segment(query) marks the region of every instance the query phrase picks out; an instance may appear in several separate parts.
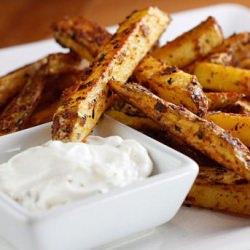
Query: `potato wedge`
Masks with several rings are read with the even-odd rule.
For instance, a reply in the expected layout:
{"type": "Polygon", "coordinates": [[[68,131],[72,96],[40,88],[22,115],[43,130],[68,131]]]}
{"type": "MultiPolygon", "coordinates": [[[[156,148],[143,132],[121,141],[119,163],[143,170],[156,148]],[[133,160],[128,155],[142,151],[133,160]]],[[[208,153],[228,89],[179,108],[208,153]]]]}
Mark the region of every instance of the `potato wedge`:
{"type": "Polygon", "coordinates": [[[163,99],[178,105],[182,105],[193,112],[202,116],[207,112],[208,106],[208,101],[202,89],[195,76],[186,73],[180,70],[174,66],[167,65],[156,59],[150,56],[146,56],[137,67],[135,71],[134,70],[134,75],[139,83],[144,85],[163,99]]]}
{"type": "Polygon", "coordinates": [[[199,165],[199,173],[184,203],[186,206],[195,206],[203,208],[232,213],[240,215],[250,215],[250,182],[238,175],[233,171],[225,168],[205,156],[196,150],[190,147],[181,141],[176,140],[177,138],[170,134],[165,135],[161,132],[156,134],[157,133],[146,133],[156,139],[190,157],[196,161],[199,165]]]}
{"type": "Polygon", "coordinates": [[[152,7],[143,10],[134,12],[121,24],[117,32],[107,44],[103,48],[100,52],[90,68],[88,77],[77,84],[75,90],[69,95],[64,97],[63,103],[58,109],[54,117],[53,122],[52,138],[65,141],[81,141],[85,139],[98,121],[100,117],[107,107],[107,101],[109,93],[109,88],[107,84],[109,80],[114,79],[125,82],[132,73],[138,63],[149,50],[163,32],[170,21],[168,16],[157,8],[152,7]]]}
{"type": "Polygon", "coordinates": [[[250,103],[244,99],[244,100],[237,101],[237,102],[231,105],[225,107],[221,109],[221,111],[227,113],[244,114],[250,114],[250,103]]]}
{"type": "Polygon", "coordinates": [[[32,127],[48,122],[52,121],[54,113],[55,113],[59,105],[59,101],[55,101],[55,102],[50,104],[43,108],[41,108],[33,113],[25,125],[25,128],[29,128],[32,127]]]}
{"type": "Polygon", "coordinates": [[[201,61],[207,62],[211,62],[210,63],[222,65],[227,66],[234,66],[233,56],[232,53],[228,52],[222,52],[218,53],[214,53],[210,54],[201,61]]]}
{"type": "Polygon", "coordinates": [[[196,150],[179,140],[174,136],[168,133],[166,136],[163,132],[156,133],[152,132],[147,134],[169,146],[194,159],[199,165],[199,173],[184,203],[188,206],[197,206],[202,208],[206,208],[224,212],[235,213],[239,215],[250,215],[250,186],[250,182],[238,175],[233,171],[225,168],[205,156],[196,150]]]}
{"type": "Polygon", "coordinates": [[[23,87],[29,80],[39,69],[39,68],[47,62],[47,58],[43,58],[43,59],[37,61],[37,62],[30,64],[11,72],[6,75],[1,77],[0,80],[0,109],[4,107],[11,99],[13,97],[18,93],[20,92],[23,87]]]}
{"type": "Polygon", "coordinates": [[[194,74],[195,69],[198,64],[202,62],[207,62],[211,63],[216,64],[227,66],[234,66],[234,62],[232,53],[228,52],[221,52],[217,53],[214,53],[210,54],[207,56],[201,59],[194,62],[183,69],[186,73],[187,72],[191,74],[194,74]]]}
{"type": "Polygon", "coordinates": [[[243,98],[245,95],[241,93],[233,92],[208,92],[206,93],[205,93],[208,98],[208,109],[211,110],[217,110],[231,105],[243,98]]]}
{"type": "Polygon", "coordinates": [[[92,22],[87,21],[84,17],[77,16],[72,18],[65,18],[65,19],[55,23],[52,26],[53,33],[55,38],[61,45],[76,51],[80,54],[82,58],[86,58],[87,60],[92,61],[97,55],[100,48],[104,45],[110,40],[112,35],[108,33],[105,29],[96,24],[92,22]]]}
{"type": "Polygon", "coordinates": [[[59,100],[62,94],[65,89],[70,87],[79,79],[82,74],[82,70],[78,72],[71,72],[54,75],[48,75],[46,79],[46,83],[45,88],[42,94],[41,99],[37,107],[34,111],[35,112],[40,111],[40,110],[45,108],[50,105],[56,101],[60,101],[59,100]]]}
{"type": "Polygon", "coordinates": [[[66,89],[72,87],[72,86],[79,78],[81,74],[82,76],[82,71],[74,71],[74,69],[73,68],[73,72],[64,73],[56,75],[48,75],[46,78],[46,83],[45,88],[42,94],[40,101],[37,106],[32,113],[31,116],[25,125],[25,129],[31,127],[51,121],[52,121],[53,116],[57,109],[60,103],[59,101],[62,94],[66,89]]]}
{"type": "Polygon", "coordinates": [[[214,49],[209,55],[197,61],[197,60],[193,63],[184,68],[184,71],[190,73],[190,74],[194,74],[195,67],[201,62],[207,62],[215,64],[218,64],[226,66],[236,66],[242,68],[248,69],[248,65],[247,58],[250,58],[250,33],[244,32],[246,33],[243,33],[235,34],[224,40],[222,44],[214,49]],[[246,60],[243,64],[241,62],[245,60],[246,60]]]}
{"type": "Polygon", "coordinates": [[[208,17],[205,21],[200,24],[189,31],[184,33],[178,37],[174,40],[159,48],[155,50],[152,54],[155,58],[159,59],[166,63],[171,65],[175,65],[180,68],[183,68],[195,61],[204,57],[223,42],[223,35],[220,27],[216,21],[213,17],[208,17]]]}
{"type": "Polygon", "coordinates": [[[15,132],[23,128],[24,128],[25,124],[29,118],[33,111],[37,105],[41,97],[41,95],[46,83],[46,79],[44,74],[42,74],[43,70],[39,70],[37,74],[30,78],[18,96],[13,99],[6,107],[0,116],[0,135],[4,135],[10,133],[15,132]]]}
{"type": "MultiPolygon", "coordinates": [[[[0,134],[2,135],[23,129],[33,112],[36,108],[42,99],[42,102],[40,106],[44,107],[49,105],[58,99],[62,91],[60,88],[66,82],[65,78],[66,74],[71,75],[69,74],[75,75],[77,71],[83,67],[83,60],[77,55],[73,53],[64,54],[62,53],[56,53],[47,56],[44,58],[28,66],[34,70],[31,75],[26,75],[27,82],[19,94],[6,106],[1,115],[0,128],[0,134]],[[45,94],[43,94],[43,89],[46,89],[45,94]],[[64,76],[62,80],[62,75],[64,76]],[[59,79],[60,83],[58,84],[59,79]]],[[[19,77],[18,79],[20,84],[25,77],[25,71],[16,71],[11,74],[13,77],[18,72],[19,77]]]]}
{"type": "Polygon", "coordinates": [[[219,112],[210,112],[206,114],[204,118],[208,120],[213,122],[224,129],[231,132],[234,137],[239,138],[246,146],[250,147],[250,115],[238,114],[219,112]]]}
{"type": "Polygon", "coordinates": [[[18,93],[19,93],[24,86],[40,69],[43,65],[48,64],[48,74],[53,75],[69,72],[76,70],[82,69],[83,67],[89,65],[85,61],[80,58],[77,54],[73,53],[64,54],[62,53],[56,53],[47,56],[35,62],[25,66],[10,73],[0,78],[0,109],[4,107],[7,103],[13,97],[18,93]]]}
{"type": "MultiPolygon", "coordinates": [[[[152,57],[148,56],[141,60],[141,64],[135,70],[134,74],[139,82],[143,83],[153,91],[157,92],[159,96],[168,101],[185,106],[187,108],[196,114],[203,115],[207,110],[207,99],[195,77],[181,71],[174,67],[175,72],[171,72],[171,66],[167,65],[152,57]]],[[[66,33],[59,23],[58,27],[59,33],[55,32],[55,37],[64,41],[64,45],[69,47],[79,54],[84,55],[86,49],[95,56],[96,52],[94,52],[92,46],[94,42],[90,36],[97,28],[95,40],[100,40],[99,46],[93,48],[99,49],[102,42],[106,41],[101,39],[103,37],[107,36],[108,32],[94,24],[87,20],[79,18],[79,23],[83,26],[77,25],[71,28],[74,29],[74,33],[84,34],[80,38],[76,37],[72,39],[67,32],[66,33]],[[79,46],[71,47],[71,43],[77,43],[79,46]],[[92,27],[91,31],[84,27],[92,27]],[[98,39],[98,34],[101,38],[98,39]]],[[[71,27],[73,22],[77,22],[77,17],[72,20],[63,20],[64,26],[62,27],[71,27]]]]}
{"type": "Polygon", "coordinates": [[[235,171],[242,176],[250,180],[250,153],[247,147],[238,140],[234,138],[228,133],[213,123],[201,118],[184,108],[165,101],[153,94],[143,87],[138,84],[126,83],[126,84],[115,81],[110,81],[109,84],[113,90],[124,98],[128,102],[140,110],[147,116],[152,119],[175,136],[185,141],[185,142],[224,166],[235,171]]]}
{"type": "Polygon", "coordinates": [[[248,70],[226,66],[215,64],[203,62],[198,64],[197,63],[194,73],[197,77],[204,89],[215,91],[225,91],[223,92],[229,91],[243,93],[250,96],[250,70],[248,70]]]}
{"type": "Polygon", "coordinates": [[[241,68],[250,70],[250,58],[246,58],[248,59],[245,59],[239,62],[239,67],[241,68]]]}
{"type": "Polygon", "coordinates": [[[56,76],[60,74],[76,72],[83,69],[88,66],[89,66],[89,63],[85,60],[81,59],[81,58],[78,54],[71,52],[69,53],[56,53],[48,55],[47,60],[47,70],[48,68],[47,74],[50,75],[54,75],[56,76]]]}
{"type": "Polygon", "coordinates": [[[205,166],[200,166],[199,174],[188,195],[184,203],[189,206],[196,206],[204,208],[208,208],[214,210],[250,216],[250,182],[243,178],[235,174],[235,172],[222,168],[209,167],[205,166]]]}

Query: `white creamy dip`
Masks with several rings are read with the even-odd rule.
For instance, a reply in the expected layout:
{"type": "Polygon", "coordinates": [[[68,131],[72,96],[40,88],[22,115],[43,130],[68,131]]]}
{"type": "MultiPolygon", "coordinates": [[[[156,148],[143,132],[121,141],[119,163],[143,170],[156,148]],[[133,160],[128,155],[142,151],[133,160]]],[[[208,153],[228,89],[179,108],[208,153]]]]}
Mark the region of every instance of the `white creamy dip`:
{"type": "Polygon", "coordinates": [[[26,208],[33,211],[50,209],[49,208],[81,199],[84,197],[98,193],[107,193],[111,188],[123,187],[135,181],[149,176],[152,170],[152,162],[145,148],[136,141],[131,139],[125,140],[118,136],[113,136],[105,138],[94,136],[89,136],[87,143],[75,142],[65,143],[58,141],[50,141],[43,145],[30,148],[14,156],[7,162],[0,165],[0,189],[26,208]]]}

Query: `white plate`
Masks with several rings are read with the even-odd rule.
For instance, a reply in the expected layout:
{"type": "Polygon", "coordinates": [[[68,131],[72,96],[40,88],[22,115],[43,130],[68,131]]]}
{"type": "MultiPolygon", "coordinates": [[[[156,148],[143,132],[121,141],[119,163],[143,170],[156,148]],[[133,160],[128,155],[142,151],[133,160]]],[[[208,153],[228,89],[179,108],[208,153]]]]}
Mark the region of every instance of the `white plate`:
{"type": "MultiPolygon", "coordinates": [[[[172,221],[156,229],[148,235],[143,238],[132,241],[129,240],[109,246],[113,249],[117,249],[124,250],[128,249],[135,250],[164,250],[166,249],[191,250],[195,249],[204,250],[218,249],[223,250],[250,250],[250,222],[248,218],[242,218],[231,215],[213,212],[206,210],[183,207],[172,221]]],[[[222,4],[199,9],[182,12],[173,14],[173,21],[162,40],[170,40],[204,20],[207,16],[211,15],[215,17],[222,27],[225,36],[228,36],[235,32],[249,31],[250,23],[250,10],[235,4],[222,4]]],[[[0,75],[39,58],[49,53],[63,50],[51,40],[41,42],[8,48],[0,50],[0,75]]],[[[4,241],[0,241],[0,250],[13,250],[4,241]]]]}

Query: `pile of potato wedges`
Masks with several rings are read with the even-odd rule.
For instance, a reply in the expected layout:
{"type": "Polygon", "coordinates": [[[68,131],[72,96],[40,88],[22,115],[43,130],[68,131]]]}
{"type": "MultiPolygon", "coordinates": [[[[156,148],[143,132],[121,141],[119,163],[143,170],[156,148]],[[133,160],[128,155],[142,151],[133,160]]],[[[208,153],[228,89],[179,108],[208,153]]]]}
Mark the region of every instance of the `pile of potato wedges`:
{"type": "Polygon", "coordinates": [[[244,32],[225,38],[219,25],[213,17],[209,17],[191,30],[160,46],[158,41],[172,21],[170,16],[155,7],[150,7],[132,13],[121,22],[115,34],[111,34],[104,28],[80,16],[65,18],[52,24],[52,29],[55,39],[61,46],[69,48],[69,52],[51,54],[33,63],[18,69],[0,78],[0,135],[4,135],[47,122],[52,121],[52,139],[66,141],[84,141],[104,113],[174,148],[196,160],[200,167],[199,174],[185,201],[186,205],[207,208],[242,215],[250,216],[250,45],[250,32],[244,32]]]}

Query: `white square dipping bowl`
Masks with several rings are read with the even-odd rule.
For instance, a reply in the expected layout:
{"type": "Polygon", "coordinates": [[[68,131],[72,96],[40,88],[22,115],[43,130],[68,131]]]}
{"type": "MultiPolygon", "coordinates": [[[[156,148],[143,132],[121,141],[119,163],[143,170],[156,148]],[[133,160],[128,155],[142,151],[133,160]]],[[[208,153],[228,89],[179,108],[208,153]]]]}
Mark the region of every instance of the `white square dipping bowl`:
{"type": "MultiPolygon", "coordinates": [[[[97,135],[102,136],[118,135],[125,139],[132,138],[138,141],[147,149],[154,164],[153,174],[148,178],[123,188],[116,189],[105,194],[98,194],[67,205],[56,207],[42,213],[31,212],[22,207],[6,195],[0,192],[0,235],[18,249],[23,250],[75,250],[92,249],[157,226],[167,222],[176,214],[193,183],[198,172],[198,166],[194,161],[180,153],[108,117],[104,117],[93,132],[97,135]]],[[[42,125],[5,136],[0,137],[0,164],[6,161],[13,155],[26,148],[44,143],[50,139],[51,123],[42,125]]]]}

